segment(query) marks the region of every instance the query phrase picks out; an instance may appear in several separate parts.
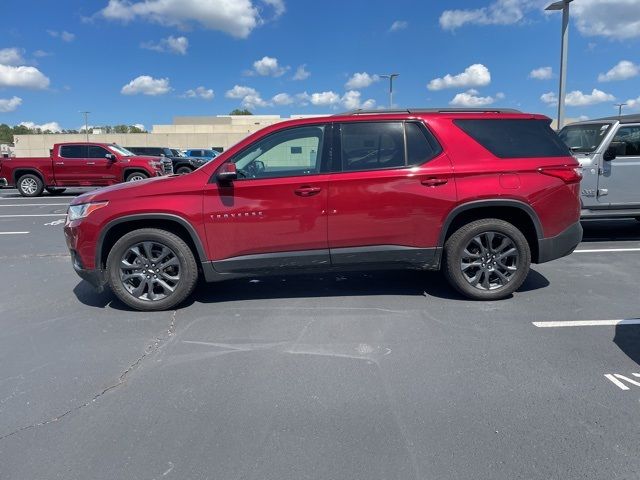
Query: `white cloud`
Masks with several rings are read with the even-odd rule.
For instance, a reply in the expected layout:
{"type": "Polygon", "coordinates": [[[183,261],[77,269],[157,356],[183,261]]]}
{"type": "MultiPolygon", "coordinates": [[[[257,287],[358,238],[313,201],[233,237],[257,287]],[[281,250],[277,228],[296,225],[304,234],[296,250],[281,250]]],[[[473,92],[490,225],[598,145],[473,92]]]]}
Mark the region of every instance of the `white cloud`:
{"type": "MultiPolygon", "coordinates": [[[[108,5],[98,13],[105,18],[127,22],[139,19],[164,25],[186,28],[191,24],[196,23],[207,29],[221,31],[238,38],[245,38],[249,36],[253,29],[266,22],[261,15],[262,11],[256,0],[146,0],[142,1],[122,0],[109,0],[108,5]]],[[[262,0],[273,12],[275,17],[282,15],[285,9],[283,0],[262,0]]]]}
{"type": "Polygon", "coordinates": [[[395,20],[397,21],[394,21],[389,29],[390,32],[394,32],[405,29],[409,26],[407,21],[399,20],[395,20]]]}
{"type": "Polygon", "coordinates": [[[40,72],[37,68],[28,66],[13,66],[0,64],[0,87],[17,87],[37,89],[44,89],[48,87],[50,82],[49,78],[40,72]]]}
{"type": "Polygon", "coordinates": [[[308,105],[310,101],[310,95],[305,91],[306,92],[299,93],[295,95],[295,98],[299,105],[304,106],[308,106],[308,105]]]}
{"type": "Polygon", "coordinates": [[[486,25],[510,25],[520,22],[524,17],[526,11],[536,8],[540,6],[540,2],[535,0],[496,0],[486,7],[474,9],[465,9],[447,10],[442,13],[439,20],[441,28],[445,30],[454,30],[467,24],[486,25]]]}
{"type": "Polygon", "coordinates": [[[328,106],[335,105],[339,103],[341,99],[340,95],[332,91],[324,91],[326,92],[313,93],[310,97],[310,101],[313,105],[318,106],[328,106]]]}
{"type": "Polygon", "coordinates": [[[529,78],[540,80],[544,80],[551,79],[553,75],[552,67],[547,66],[543,67],[537,68],[531,71],[529,75],[529,78]]]}
{"type": "Polygon", "coordinates": [[[633,63],[632,61],[622,60],[616,65],[612,68],[606,73],[599,74],[598,79],[599,82],[603,82],[625,80],[636,76],[640,74],[640,66],[633,63]]]}
{"type": "Polygon", "coordinates": [[[72,42],[75,38],[75,34],[71,33],[72,32],[65,31],[47,30],[47,32],[51,37],[55,38],[59,38],[61,39],[65,42],[72,42]]]}
{"type": "Polygon", "coordinates": [[[272,104],[280,106],[289,105],[293,103],[294,103],[294,99],[289,94],[285,93],[280,93],[275,95],[272,99],[272,104]]]}
{"type": "MultiPolygon", "coordinates": [[[[601,103],[614,101],[615,97],[612,95],[594,88],[590,94],[586,94],[578,90],[570,92],[565,96],[565,104],[572,107],[589,106],[601,103]]],[[[540,98],[543,102],[549,105],[556,105],[558,102],[558,98],[556,94],[552,92],[548,92],[540,96],[540,98]]]]}
{"type": "Polygon", "coordinates": [[[479,87],[489,85],[491,81],[491,74],[487,67],[482,64],[473,64],[465,69],[465,71],[456,75],[447,74],[442,78],[438,78],[431,80],[427,86],[428,90],[440,90],[448,88],[460,88],[479,87]]]}
{"type": "Polygon", "coordinates": [[[503,92],[499,92],[497,93],[496,93],[495,97],[496,99],[500,99],[501,100],[505,98],[506,96],[503,92]]]}
{"type": "Polygon", "coordinates": [[[194,89],[190,89],[185,92],[184,97],[189,98],[200,98],[206,100],[212,100],[215,95],[213,89],[208,89],[202,86],[198,86],[198,87],[194,89]]]}
{"type": "Polygon", "coordinates": [[[189,42],[187,38],[183,36],[178,37],[170,36],[156,43],[152,42],[145,42],[140,45],[142,48],[159,52],[165,52],[183,55],[186,55],[189,44],[189,42]]]}
{"type": "Polygon", "coordinates": [[[142,75],[137,77],[121,88],[121,93],[124,95],[132,95],[141,94],[153,96],[162,95],[168,93],[171,89],[168,78],[164,78],[156,79],[147,75],[142,75]]]}
{"type": "Polygon", "coordinates": [[[52,54],[43,50],[37,50],[33,52],[34,57],[40,58],[49,56],[52,54]]]}
{"type": "Polygon", "coordinates": [[[141,130],[145,130],[145,128],[144,124],[136,123],[137,124],[133,124],[133,126],[141,130]]]}
{"type": "Polygon", "coordinates": [[[13,47],[9,48],[0,49],[0,64],[17,66],[25,63],[23,56],[24,50],[13,47]]]}
{"type": "Polygon", "coordinates": [[[258,75],[263,76],[279,77],[283,75],[291,67],[283,67],[278,64],[278,59],[273,57],[265,56],[263,58],[254,62],[253,65],[254,70],[250,73],[252,74],[254,73],[258,75]]]}
{"type": "Polygon", "coordinates": [[[632,109],[636,109],[636,108],[640,109],[640,96],[634,99],[628,99],[625,103],[627,104],[626,107],[632,109]]]}
{"type": "Polygon", "coordinates": [[[602,36],[620,40],[640,37],[640,8],[637,0],[580,0],[571,4],[571,12],[578,30],[585,36],[602,36]]]}
{"type": "Polygon", "coordinates": [[[311,74],[306,69],[306,64],[305,64],[298,66],[292,80],[296,80],[299,81],[307,79],[311,74]]]}
{"type": "Polygon", "coordinates": [[[15,96],[11,97],[13,98],[8,99],[4,99],[0,98],[0,113],[5,113],[15,111],[22,103],[22,98],[15,96]]]}
{"type": "Polygon", "coordinates": [[[376,103],[374,99],[369,99],[363,102],[361,100],[361,92],[353,90],[349,90],[343,95],[341,99],[341,103],[347,110],[364,109],[370,109],[374,108],[376,103]]]}
{"type": "Polygon", "coordinates": [[[241,107],[250,109],[258,107],[264,107],[269,106],[269,103],[262,99],[260,93],[253,88],[239,85],[235,85],[232,89],[228,90],[225,94],[226,98],[237,99],[241,99],[241,107]]]}
{"type": "Polygon", "coordinates": [[[24,126],[30,129],[40,129],[43,131],[48,130],[54,132],[60,132],[62,129],[58,122],[50,122],[42,124],[38,124],[28,121],[30,122],[21,122],[20,125],[24,126]]]}
{"type": "Polygon", "coordinates": [[[377,75],[371,75],[366,72],[362,72],[360,73],[356,73],[346,82],[345,87],[347,89],[356,89],[365,88],[371,85],[371,84],[380,80],[380,77],[377,75]]]}
{"type": "Polygon", "coordinates": [[[449,102],[451,106],[468,107],[480,107],[492,104],[496,100],[490,96],[483,97],[479,96],[479,92],[475,89],[471,89],[465,92],[456,94],[454,98],[449,102]]]}

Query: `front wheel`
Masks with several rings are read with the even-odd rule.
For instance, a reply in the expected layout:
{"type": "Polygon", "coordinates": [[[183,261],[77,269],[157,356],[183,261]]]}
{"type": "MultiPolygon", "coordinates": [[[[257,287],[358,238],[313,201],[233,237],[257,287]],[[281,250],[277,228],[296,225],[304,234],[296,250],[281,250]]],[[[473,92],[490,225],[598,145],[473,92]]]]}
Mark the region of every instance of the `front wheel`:
{"type": "Polygon", "coordinates": [[[44,189],[44,185],[41,179],[37,175],[29,174],[25,174],[18,179],[17,184],[17,188],[20,194],[25,197],[36,197],[41,195],[44,189]]]}
{"type": "Polygon", "coordinates": [[[148,178],[149,177],[145,174],[141,172],[134,172],[130,174],[126,177],[126,182],[131,182],[140,181],[148,178]]]}
{"type": "Polygon", "coordinates": [[[444,254],[444,274],[454,288],[467,297],[478,300],[497,300],[506,298],[522,285],[528,274],[531,261],[531,255],[528,242],[520,230],[508,222],[498,219],[482,219],[470,223],[457,230],[446,242],[444,254]]]}
{"type": "Polygon", "coordinates": [[[129,306],[137,310],[152,311],[170,309],[185,300],[192,293],[198,278],[197,265],[192,251],[180,237],[164,230],[147,228],[133,231],[125,235],[116,242],[109,253],[107,260],[107,270],[109,286],[118,298],[129,306]]]}
{"type": "Polygon", "coordinates": [[[187,174],[192,172],[193,171],[191,168],[184,166],[182,166],[177,169],[176,173],[179,175],[187,174]]]}

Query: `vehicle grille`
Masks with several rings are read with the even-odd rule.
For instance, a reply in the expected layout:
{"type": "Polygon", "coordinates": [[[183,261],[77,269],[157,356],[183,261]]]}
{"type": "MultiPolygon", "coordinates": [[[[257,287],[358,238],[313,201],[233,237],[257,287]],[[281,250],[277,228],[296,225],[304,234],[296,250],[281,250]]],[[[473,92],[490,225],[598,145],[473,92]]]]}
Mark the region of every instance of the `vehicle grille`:
{"type": "Polygon", "coordinates": [[[168,175],[173,173],[173,165],[171,161],[170,160],[168,161],[163,161],[163,170],[164,174],[168,175]]]}

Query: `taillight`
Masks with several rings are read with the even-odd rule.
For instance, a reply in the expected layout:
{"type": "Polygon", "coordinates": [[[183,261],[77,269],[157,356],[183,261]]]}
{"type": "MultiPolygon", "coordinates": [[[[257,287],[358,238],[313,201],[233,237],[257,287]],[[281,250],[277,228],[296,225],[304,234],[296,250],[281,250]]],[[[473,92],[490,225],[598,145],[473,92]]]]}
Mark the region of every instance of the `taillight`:
{"type": "Polygon", "coordinates": [[[582,178],[582,168],[580,167],[566,165],[564,166],[557,166],[541,167],[537,170],[543,174],[558,178],[568,184],[580,182],[582,178]]]}

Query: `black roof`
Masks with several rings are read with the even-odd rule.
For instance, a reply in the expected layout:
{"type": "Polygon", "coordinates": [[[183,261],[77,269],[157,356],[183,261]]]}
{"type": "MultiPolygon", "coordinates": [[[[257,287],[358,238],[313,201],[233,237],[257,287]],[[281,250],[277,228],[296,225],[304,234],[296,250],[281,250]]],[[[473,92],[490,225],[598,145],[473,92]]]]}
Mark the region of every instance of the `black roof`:
{"type": "Polygon", "coordinates": [[[336,114],[336,116],[353,115],[391,114],[434,113],[523,113],[520,111],[515,109],[503,108],[407,108],[405,109],[376,109],[370,110],[358,109],[336,114]]]}
{"type": "Polygon", "coordinates": [[[595,119],[591,119],[579,122],[573,122],[576,123],[591,123],[601,121],[619,121],[623,124],[634,123],[640,123],[640,114],[631,114],[627,115],[604,117],[595,119]]]}

